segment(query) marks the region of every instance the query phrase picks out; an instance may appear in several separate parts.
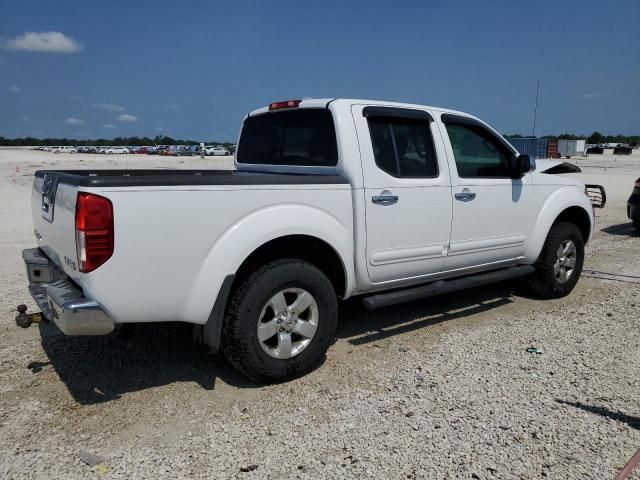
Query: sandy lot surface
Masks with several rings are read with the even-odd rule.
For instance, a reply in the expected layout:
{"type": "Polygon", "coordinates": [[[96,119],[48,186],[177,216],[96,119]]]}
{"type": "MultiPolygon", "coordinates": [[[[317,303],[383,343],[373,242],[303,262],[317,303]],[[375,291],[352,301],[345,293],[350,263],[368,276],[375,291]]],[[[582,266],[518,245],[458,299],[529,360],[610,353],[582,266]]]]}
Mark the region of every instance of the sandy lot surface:
{"type": "Polygon", "coordinates": [[[51,324],[20,330],[14,325],[15,306],[26,301],[31,307],[20,250],[33,246],[30,204],[32,171],[42,168],[232,168],[231,158],[70,155],[0,150],[0,478],[457,478],[500,479],[522,478],[611,479],[640,445],[640,240],[625,217],[625,202],[640,172],[640,156],[578,159],[584,182],[604,184],[609,202],[599,214],[596,234],[588,249],[584,276],[569,298],[545,302],[519,296],[504,283],[367,313],[357,300],[342,304],[337,338],[323,366],[303,378],[272,387],[250,384],[220,358],[208,355],[190,342],[190,330],[180,325],[149,325],[136,329],[130,337],[65,338],[51,324]],[[528,346],[540,347],[542,355],[526,353],[528,346]]]}

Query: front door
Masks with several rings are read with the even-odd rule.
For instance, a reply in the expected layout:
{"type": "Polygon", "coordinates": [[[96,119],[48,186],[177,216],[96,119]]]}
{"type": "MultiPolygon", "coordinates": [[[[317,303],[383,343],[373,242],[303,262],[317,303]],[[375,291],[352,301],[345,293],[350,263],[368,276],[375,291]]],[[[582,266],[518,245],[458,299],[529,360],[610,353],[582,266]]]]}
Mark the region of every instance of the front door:
{"type": "Polygon", "coordinates": [[[527,174],[521,179],[510,179],[510,158],[515,154],[496,134],[478,121],[444,114],[442,127],[449,137],[445,143],[449,152],[453,202],[453,219],[450,246],[445,269],[450,270],[481,265],[489,267],[493,264],[521,258],[524,254],[525,246],[536,220],[531,175],[527,174]]]}
{"type": "Polygon", "coordinates": [[[452,205],[449,175],[441,138],[430,114],[424,110],[354,106],[352,112],[357,128],[364,178],[364,195],[366,219],[366,256],[369,278],[375,284],[425,276],[441,271],[444,266],[451,228],[452,205]]]}

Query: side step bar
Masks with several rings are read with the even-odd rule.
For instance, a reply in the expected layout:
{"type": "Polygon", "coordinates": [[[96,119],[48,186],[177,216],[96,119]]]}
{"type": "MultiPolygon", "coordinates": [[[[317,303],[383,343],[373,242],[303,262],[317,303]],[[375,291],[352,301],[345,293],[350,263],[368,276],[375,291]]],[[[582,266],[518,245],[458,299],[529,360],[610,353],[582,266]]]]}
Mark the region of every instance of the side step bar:
{"type": "Polygon", "coordinates": [[[533,273],[536,269],[531,265],[522,265],[503,269],[450,280],[440,280],[426,285],[373,295],[363,299],[363,303],[366,308],[370,310],[419,299],[455,291],[473,287],[503,281],[527,275],[533,273]]]}

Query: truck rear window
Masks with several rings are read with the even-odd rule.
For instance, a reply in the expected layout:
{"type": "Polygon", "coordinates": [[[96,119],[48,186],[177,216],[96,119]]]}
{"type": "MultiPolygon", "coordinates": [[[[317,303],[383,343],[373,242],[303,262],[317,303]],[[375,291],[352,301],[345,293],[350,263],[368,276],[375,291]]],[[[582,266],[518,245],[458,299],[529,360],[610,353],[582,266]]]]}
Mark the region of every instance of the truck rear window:
{"type": "Polygon", "coordinates": [[[336,166],[338,158],[335,130],[331,113],[328,109],[308,109],[301,109],[267,113],[247,118],[244,123],[238,147],[237,159],[238,163],[269,165],[311,166],[336,166]]]}

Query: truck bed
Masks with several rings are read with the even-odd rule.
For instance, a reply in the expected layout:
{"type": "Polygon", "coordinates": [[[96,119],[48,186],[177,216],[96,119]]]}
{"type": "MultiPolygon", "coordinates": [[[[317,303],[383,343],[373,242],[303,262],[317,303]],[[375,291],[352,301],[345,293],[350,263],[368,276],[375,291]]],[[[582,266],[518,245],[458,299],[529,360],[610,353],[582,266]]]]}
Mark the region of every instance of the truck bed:
{"type": "Polygon", "coordinates": [[[34,173],[36,177],[43,177],[47,175],[54,175],[60,183],[77,186],[88,187],[163,186],[218,185],[272,185],[345,184],[349,183],[347,179],[337,175],[246,172],[226,170],[183,170],[173,169],[115,170],[39,170],[34,173]]]}

